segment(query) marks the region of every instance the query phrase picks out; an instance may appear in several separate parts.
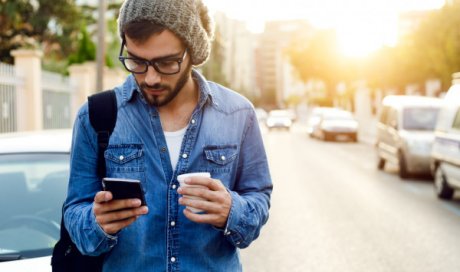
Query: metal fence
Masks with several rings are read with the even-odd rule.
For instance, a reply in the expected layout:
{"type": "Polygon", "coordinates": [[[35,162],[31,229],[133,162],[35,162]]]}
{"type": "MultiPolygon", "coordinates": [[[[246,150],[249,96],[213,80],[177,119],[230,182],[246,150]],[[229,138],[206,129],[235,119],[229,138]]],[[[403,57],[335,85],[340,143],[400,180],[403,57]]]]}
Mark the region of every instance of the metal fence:
{"type": "MultiPolygon", "coordinates": [[[[43,129],[70,128],[72,124],[71,115],[71,110],[72,94],[75,88],[71,83],[69,78],[56,73],[47,72],[42,70],[42,84],[41,88],[43,103],[42,102],[43,117],[43,129]]],[[[24,76],[18,74],[13,65],[0,63],[0,133],[13,132],[18,130],[18,112],[19,110],[17,100],[17,93],[23,89],[24,76]]]]}
{"type": "Polygon", "coordinates": [[[17,98],[16,93],[19,85],[23,82],[20,76],[16,74],[14,65],[0,63],[0,133],[12,132],[17,130],[17,104],[16,102],[17,98]]]}
{"type": "Polygon", "coordinates": [[[70,128],[72,123],[71,116],[71,103],[73,87],[68,77],[65,77],[59,74],[43,71],[42,72],[42,84],[43,106],[43,125],[44,129],[70,128]]]}

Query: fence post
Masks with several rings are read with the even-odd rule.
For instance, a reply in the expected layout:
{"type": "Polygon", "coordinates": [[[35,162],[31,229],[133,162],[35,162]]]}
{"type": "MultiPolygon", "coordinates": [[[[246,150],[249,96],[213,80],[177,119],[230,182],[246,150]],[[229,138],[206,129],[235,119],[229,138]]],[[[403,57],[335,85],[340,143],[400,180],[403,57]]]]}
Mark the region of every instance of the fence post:
{"type": "Polygon", "coordinates": [[[15,68],[17,72],[23,76],[24,82],[23,88],[18,90],[17,95],[17,131],[34,130],[39,130],[43,129],[42,89],[41,84],[42,79],[41,60],[43,54],[41,51],[33,49],[19,49],[11,52],[11,53],[15,60],[15,68]]]}
{"type": "Polygon", "coordinates": [[[71,117],[75,118],[79,109],[86,101],[88,96],[95,93],[96,71],[96,64],[93,62],[88,62],[81,64],[75,64],[70,66],[69,70],[71,82],[75,82],[77,87],[72,98],[71,113],[71,117]]]}

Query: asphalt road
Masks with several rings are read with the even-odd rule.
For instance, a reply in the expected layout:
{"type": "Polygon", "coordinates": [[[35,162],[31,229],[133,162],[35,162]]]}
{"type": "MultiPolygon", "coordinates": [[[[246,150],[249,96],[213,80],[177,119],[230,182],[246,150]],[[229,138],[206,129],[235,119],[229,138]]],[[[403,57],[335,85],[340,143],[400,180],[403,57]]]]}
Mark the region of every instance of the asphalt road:
{"type": "Polygon", "coordinates": [[[451,202],[440,201],[434,196],[431,179],[416,178],[403,181],[396,174],[397,168],[389,166],[384,172],[376,170],[374,148],[369,143],[323,142],[309,138],[301,127],[294,127],[291,132],[278,131],[264,132],[264,140],[269,158],[274,187],[269,221],[262,231],[261,236],[246,249],[241,250],[244,272],[327,271],[354,272],[367,271],[409,272],[460,271],[460,196],[451,202]]]}

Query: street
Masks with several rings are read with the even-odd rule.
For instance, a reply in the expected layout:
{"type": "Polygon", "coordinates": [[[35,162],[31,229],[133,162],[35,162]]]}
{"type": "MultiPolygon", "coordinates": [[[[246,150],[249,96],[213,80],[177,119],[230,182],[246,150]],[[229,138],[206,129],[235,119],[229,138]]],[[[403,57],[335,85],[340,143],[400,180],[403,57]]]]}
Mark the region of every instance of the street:
{"type": "Polygon", "coordinates": [[[451,202],[440,201],[435,196],[431,179],[415,178],[403,181],[396,174],[397,168],[388,167],[384,173],[376,169],[374,148],[370,143],[332,142],[324,142],[308,137],[302,127],[296,126],[289,132],[281,131],[263,132],[274,185],[269,221],[263,229],[259,238],[246,249],[241,250],[244,271],[248,272],[339,271],[343,272],[376,271],[418,271],[460,271],[460,200],[458,196],[451,202]]]}

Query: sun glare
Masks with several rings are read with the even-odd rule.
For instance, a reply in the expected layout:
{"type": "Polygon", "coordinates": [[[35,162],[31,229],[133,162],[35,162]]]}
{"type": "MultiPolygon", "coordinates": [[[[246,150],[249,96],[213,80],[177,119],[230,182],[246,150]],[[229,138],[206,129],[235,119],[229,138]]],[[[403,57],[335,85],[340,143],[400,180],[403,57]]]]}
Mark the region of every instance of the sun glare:
{"type": "Polygon", "coordinates": [[[446,0],[326,0],[319,1],[309,0],[286,0],[282,1],[264,0],[235,0],[230,2],[218,0],[204,0],[212,10],[219,10],[224,12],[230,17],[240,20],[246,21],[249,29],[254,32],[261,32],[263,28],[263,23],[272,20],[295,19],[306,19],[316,27],[321,28],[332,28],[336,30],[341,50],[344,55],[351,57],[363,57],[385,45],[393,45],[397,42],[398,24],[398,14],[405,11],[440,8],[446,0]]]}

